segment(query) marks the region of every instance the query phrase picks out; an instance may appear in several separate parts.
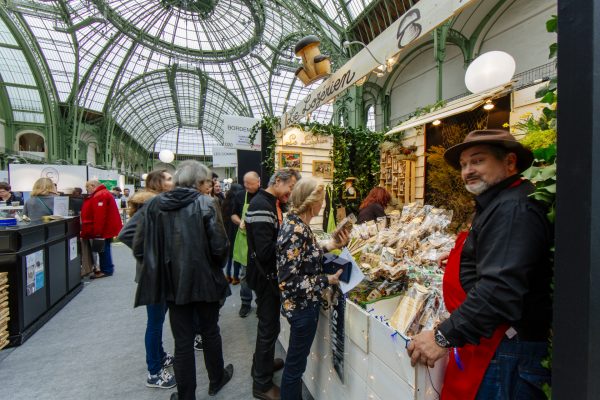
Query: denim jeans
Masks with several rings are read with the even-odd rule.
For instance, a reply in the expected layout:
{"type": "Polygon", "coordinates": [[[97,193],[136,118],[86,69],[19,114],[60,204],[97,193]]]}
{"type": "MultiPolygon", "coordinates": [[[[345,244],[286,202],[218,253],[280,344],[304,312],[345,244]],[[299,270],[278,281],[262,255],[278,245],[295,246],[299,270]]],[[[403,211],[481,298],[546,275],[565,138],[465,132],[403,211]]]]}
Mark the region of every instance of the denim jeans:
{"type": "Polygon", "coordinates": [[[239,279],[240,273],[240,269],[241,265],[237,262],[233,261],[233,257],[231,256],[230,256],[228,261],[226,267],[225,275],[231,277],[238,279],[239,279]],[[232,267],[233,265],[233,276],[231,273],[232,267]]]}
{"type": "Polygon", "coordinates": [[[319,307],[310,307],[306,309],[298,311],[292,318],[288,318],[290,325],[290,334],[289,345],[282,377],[281,382],[281,400],[302,400],[302,376],[306,370],[307,360],[317,329],[319,314],[319,307]]]}
{"type": "Polygon", "coordinates": [[[146,306],[147,314],[147,325],[145,335],[146,363],[147,363],[148,371],[151,375],[155,375],[159,373],[162,368],[162,363],[166,354],[163,348],[162,337],[163,325],[167,308],[166,304],[154,304],[146,306]]]}
{"type": "Polygon", "coordinates": [[[476,400],[528,400],[547,399],[542,390],[543,383],[550,383],[551,377],[550,371],[542,367],[541,362],[547,355],[548,342],[531,342],[521,341],[517,338],[509,339],[505,338],[500,344],[485,374],[477,395],[476,400]]]}
{"type": "Polygon", "coordinates": [[[112,238],[105,239],[104,251],[99,253],[99,260],[101,272],[107,275],[113,275],[114,271],[114,265],[112,259],[111,250],[111,246],[112,238]]]}
{"type": "Polygon", "coordinates": [[[175,343],[175,354],[174,371],[177,382],[177,389],[179,400],[195,400],[196,382],[195,354],[193,345],[195,336],[193,324],[194,314],[199,317],[199,328],[203,342],[203,357],[209,380],[210,386],[216,386],[222,381],[224,372],[224,363],[222,349],[222,340],[218,323],[220,306],[219,302],[200,302],[178,305],[172,302],[168,302],[170,323],[175,343]]]}
{"type": "Polygon", "coordinates": [[[242,305],[251,305],[253,297],[252,289],[250,289],[247,283],[246,279],[246,275],[247,267],[243,265],[239,264],[241,268],[240,269],[240,279],[241,283],[240,288],[240,296],[242,305]]]}

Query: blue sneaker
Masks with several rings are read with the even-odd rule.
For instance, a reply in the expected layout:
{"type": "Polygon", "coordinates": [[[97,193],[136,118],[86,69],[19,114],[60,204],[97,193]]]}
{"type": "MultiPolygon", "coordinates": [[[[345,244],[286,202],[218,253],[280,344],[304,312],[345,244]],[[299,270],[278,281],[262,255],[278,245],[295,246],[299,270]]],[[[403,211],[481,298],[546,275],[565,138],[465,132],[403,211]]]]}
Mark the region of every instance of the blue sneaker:
{"type": "Polygon", "coordinates": [[[146,386],[148,387],[168,389],[175,387],[176,385],[175,377],[169,373],[164,367],[157,375],[152,375],[148,374],[146,386]]]}
{"type": "Polygon", "coordinates": [[[167,352],[164,357],[163,360],[163,368],[167,368],[173,366],[174,362],[174,356],[167,352]]]}

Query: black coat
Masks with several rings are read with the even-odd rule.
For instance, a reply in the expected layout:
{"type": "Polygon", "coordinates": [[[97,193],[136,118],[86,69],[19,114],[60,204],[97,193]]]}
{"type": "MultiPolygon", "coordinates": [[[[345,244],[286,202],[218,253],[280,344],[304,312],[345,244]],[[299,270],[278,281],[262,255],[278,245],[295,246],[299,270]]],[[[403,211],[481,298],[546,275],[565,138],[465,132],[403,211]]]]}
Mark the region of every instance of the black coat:
{"type": "Polygon", "coordinates": [[[189,188],[177,188],[172,191],[163,193],[150,200],[138,213],[144,213],[138,224],[133,242],[133,254],[142,265],[135,301],[135,306],[160,303],[165,301],[174,302],[179,305],[195,302],[216,302],[222,300],[231,293],[227,282],[221,269],[225,263],[229,244],[224,227],[220,210],[213,199],[189,188]]]}

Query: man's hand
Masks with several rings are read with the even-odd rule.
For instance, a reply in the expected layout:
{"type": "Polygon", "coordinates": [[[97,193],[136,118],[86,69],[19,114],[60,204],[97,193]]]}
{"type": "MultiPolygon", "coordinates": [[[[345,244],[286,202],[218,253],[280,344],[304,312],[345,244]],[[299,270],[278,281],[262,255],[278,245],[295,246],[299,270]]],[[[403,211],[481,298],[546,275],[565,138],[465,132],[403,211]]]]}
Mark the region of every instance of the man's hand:
{"type": "Polygon", "coordinates": [[[449,256],[450,253],[444,253],[438,258],[437,262],[439,267],[441,268],[445,268],[447,264],[449,256]]]}
{"type": "Polygon", "coordinates": [[[448,353],[448,349],[441,347],[435,342],[434,335],[434,331],[424,331],[413,337],[407,348],[409,356],[411,357],[411,364],[413,367],[419,362],[433,368],[438,359],[443,358],[448,353]]]}
{"type": "Polygon", "coordinates": [[[240,230],[245,231],[246,227],[245,225],[245,221],[241,220],[239,227],[240,230]]]}

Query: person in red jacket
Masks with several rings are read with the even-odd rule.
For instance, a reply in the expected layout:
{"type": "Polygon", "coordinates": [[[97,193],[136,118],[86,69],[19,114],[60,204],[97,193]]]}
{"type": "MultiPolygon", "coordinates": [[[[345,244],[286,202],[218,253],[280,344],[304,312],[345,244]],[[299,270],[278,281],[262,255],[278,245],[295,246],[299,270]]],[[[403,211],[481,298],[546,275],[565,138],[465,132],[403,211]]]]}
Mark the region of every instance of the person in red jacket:
{"type": "Polygon", "coordinates": [[[104,251],[99,253],[100,271],[95,272],[92,278],[100,278],[113,275],[114,269],[114,265],[112,261],[111,250],[111,242],[113,237],[117,236],[122,228],[122,221],[116,203],[112,194],[108,191],[106,187],[96,180],[91,180],[86,183],[86,189],[90,196],[85,199],[81,211],[81,239],[91,239],[100,238],[104,239],[104,251]]]}

